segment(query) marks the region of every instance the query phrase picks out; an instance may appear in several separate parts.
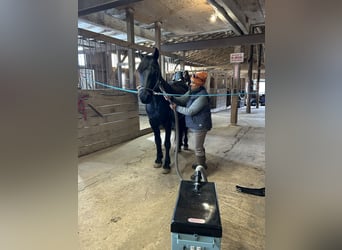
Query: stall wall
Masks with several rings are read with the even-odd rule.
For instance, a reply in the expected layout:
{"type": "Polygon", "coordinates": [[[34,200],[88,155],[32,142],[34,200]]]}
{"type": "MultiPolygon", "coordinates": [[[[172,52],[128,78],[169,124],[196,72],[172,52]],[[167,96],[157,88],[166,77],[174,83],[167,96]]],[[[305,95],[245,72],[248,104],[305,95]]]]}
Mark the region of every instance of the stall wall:
{"type": "Polygon", "coordinates": [[[136,95],[129,93],[125,93],[113,90],[79,90],[78,95],[78,152],[79,156],[85,155],[135,138],[139,135],[139,125],[138,100],[136,95]]]}

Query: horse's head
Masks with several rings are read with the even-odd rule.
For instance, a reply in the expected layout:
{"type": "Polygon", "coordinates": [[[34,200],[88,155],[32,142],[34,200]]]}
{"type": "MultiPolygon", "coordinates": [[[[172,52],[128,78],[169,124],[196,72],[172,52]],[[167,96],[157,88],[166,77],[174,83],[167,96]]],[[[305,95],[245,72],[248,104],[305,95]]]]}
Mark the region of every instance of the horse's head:
{"type": "Polygon", "coordinates": [[[155,91],[157,87],[158,86],[156,86],[160,79],[161,75],[160,68],[158,62],[159,52],[157,48],[155,48],[155,49],[152,56],[148,55],[140,55],[141,61],[137,69],[137,71],[139,74],[140,81],[141,87],[139,91],[138,95],[142,103],[146,104],[151,102],[154,89],[155,91]]]}

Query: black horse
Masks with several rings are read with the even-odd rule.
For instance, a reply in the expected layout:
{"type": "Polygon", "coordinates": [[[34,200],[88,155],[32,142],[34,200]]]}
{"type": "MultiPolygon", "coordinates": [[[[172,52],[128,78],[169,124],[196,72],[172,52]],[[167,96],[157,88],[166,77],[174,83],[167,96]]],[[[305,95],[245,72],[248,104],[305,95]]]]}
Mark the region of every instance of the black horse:
{"type": "MultiPolygon", "coordinates": [[[[170,94],[184,94],[187,90],[187,85],[175,82],[169,84],[162,78],[160,68],[158,61],[159,55],[159,50],[155,48],[152,56],[148,55],[141,55],[141,61],[137,70],[138,71],[141,85],[139,89],[138,95],[142,103],[146,105],[146,111],[149,118],[149,122],[152,129],[153,130],[157,153],[154,167],[158,168],[162,166],[163,152],[162,152],[160,132],[160,126],[164,127],[165,131],[165,137],[164,141],[165,151],[165,157],[163,165],[164,170],[162,172],[166,174],[170,172],[170,153],[171,143],[170,139],[171,135],[173,111],[170,109],[169,104],[161,94],[162,93],[161,88],[170,94]]],[[[185,123],[179,121],[179,127],[185,126],[185,123]]]]}

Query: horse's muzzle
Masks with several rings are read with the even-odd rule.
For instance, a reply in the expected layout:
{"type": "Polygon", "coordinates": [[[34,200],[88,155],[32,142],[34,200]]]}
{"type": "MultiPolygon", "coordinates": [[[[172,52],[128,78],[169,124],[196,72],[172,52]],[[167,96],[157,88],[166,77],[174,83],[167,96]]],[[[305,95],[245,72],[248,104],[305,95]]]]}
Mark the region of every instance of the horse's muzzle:
{"type": "Polygon", "coordinates": [[[144,88],[140,89],[139,90],[138,95],[140,99],[143,104],[147,104],[151,102],[152,100],[152,91],[144,88]]]}

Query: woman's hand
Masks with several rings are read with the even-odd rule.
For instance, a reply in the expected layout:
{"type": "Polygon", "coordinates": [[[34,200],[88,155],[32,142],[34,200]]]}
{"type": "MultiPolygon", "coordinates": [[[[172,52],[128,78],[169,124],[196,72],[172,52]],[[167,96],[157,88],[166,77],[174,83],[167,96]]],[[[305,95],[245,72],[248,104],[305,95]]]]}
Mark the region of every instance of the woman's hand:
{"type": "Polygon", "coordinates": [[[176,110],[177,105],[174,103],[172,103],[169,105],[171,109],[176,110]]]}

